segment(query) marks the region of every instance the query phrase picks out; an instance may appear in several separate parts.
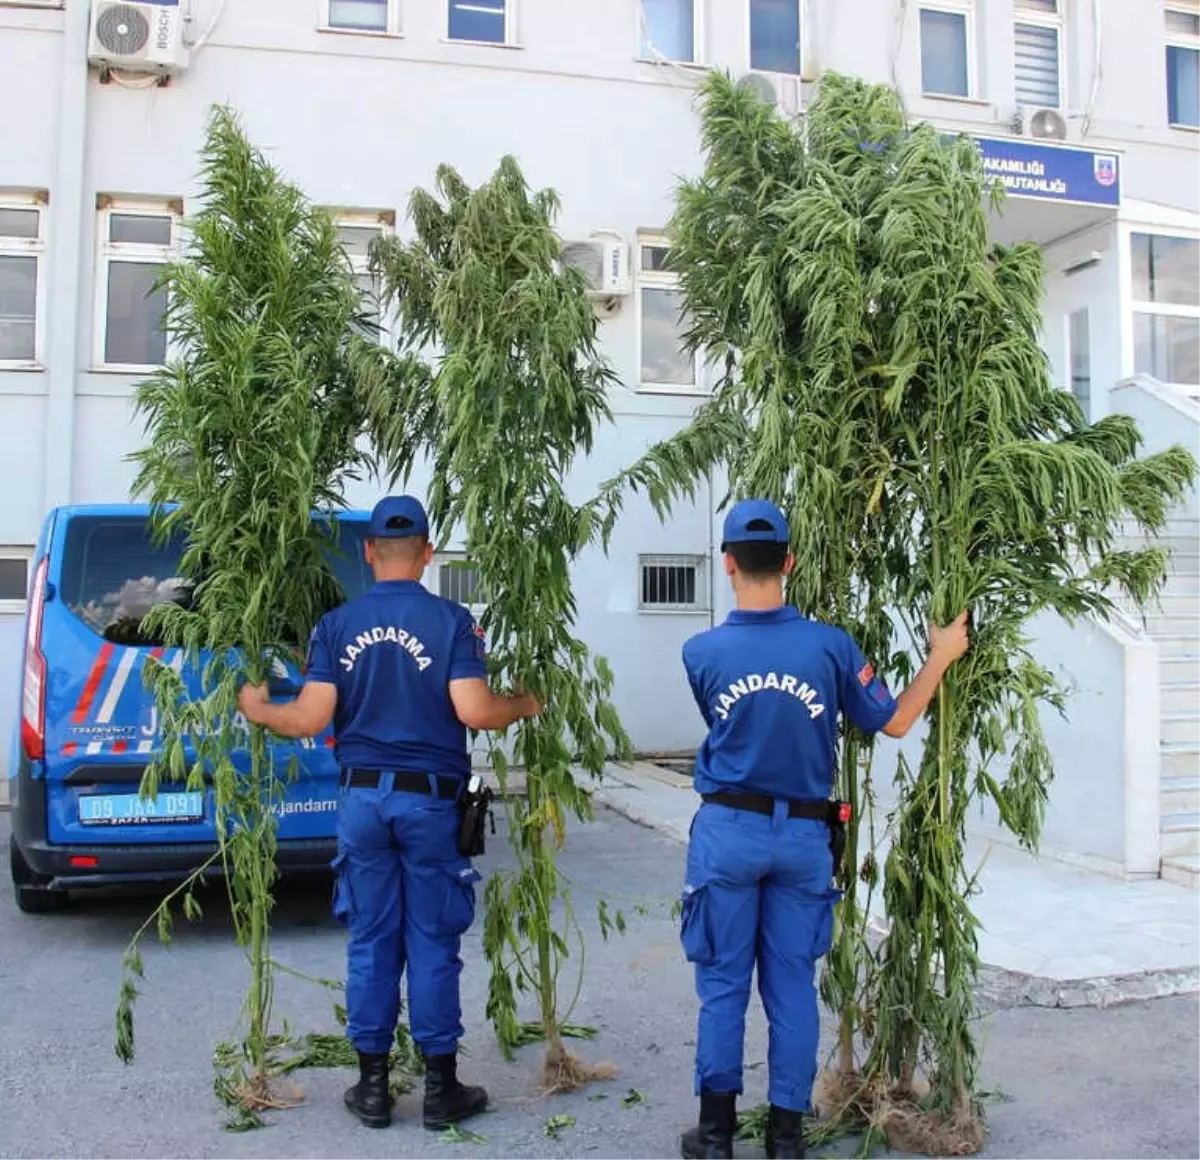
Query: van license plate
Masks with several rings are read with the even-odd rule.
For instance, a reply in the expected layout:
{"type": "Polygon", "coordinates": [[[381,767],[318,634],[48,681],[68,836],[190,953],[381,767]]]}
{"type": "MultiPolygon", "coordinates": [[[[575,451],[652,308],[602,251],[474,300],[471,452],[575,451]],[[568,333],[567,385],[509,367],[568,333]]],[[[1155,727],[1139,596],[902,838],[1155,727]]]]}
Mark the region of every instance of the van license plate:
{"type": "Polygon", "coordinates": [[[163,822],[184,822],[200,820],[204,815],[204,795],[199,792],[160,792],[154,800],[140,798],[137,794],[121,795],[84,795],[79,798],[79,815],[81,823],[92,825],[124,825],[163,822]]]}

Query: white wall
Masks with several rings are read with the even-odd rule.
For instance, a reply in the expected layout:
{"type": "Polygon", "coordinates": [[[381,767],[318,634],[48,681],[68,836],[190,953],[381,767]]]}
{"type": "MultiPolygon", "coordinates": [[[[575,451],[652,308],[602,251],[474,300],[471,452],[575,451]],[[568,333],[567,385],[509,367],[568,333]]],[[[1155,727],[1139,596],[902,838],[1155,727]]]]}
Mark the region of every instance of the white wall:
{"type": "MultiPolygon", "coordinates": [[[[64,79],[79,78],[78,34],[86,25],[89,0],[68,0],[65,11],[0,2],[0,108],[6,109],[0,188],[50,191],[43,279],[56,272],[42,333],[60,336],[42,372],[0,372],[0,461],[19,482],[0,512],[0,544],[35,541],[46,494],[87,502],[125,499],[141,428],[130,412],[135,379],[93,369],[97,194],[181,197],[195,209],[197,152],[211,104],[228,101],[241,112],[250,135],[317,203],[395,212],[401,224],[412,188],[430,185],[438,163],[456,164],[471,183],[486,179],[503,153],[515,153],[532,185],[556,187],[563,201],[562,232],[569,237],[608,227],[628,237],[666,225],[676,183],[701,165],[691,98],[700,70],[638,62],[637,0],[520,0],[517,48],[445,44],[442,0],[400,0],[401,36],[367,36],[317,31],[318,0],[240,0],[220,6],[221,20],[191,69],[166,87],[134,91],[90,77],[82,110],[64,79]],[[54,187],[75,156],[83,160],[82,197],[54,187]],[[79,244],[58,249],[73,219],[80,226],[79,244]],[[61,336],[78,342],[72,357],[61,336]]],[[[682,506],[664,527],[637,498],[629,504],[607,560],[591,555],[578,569],[581,632],[611,660],[618,679],[617,703],[637,744],[657,750],[692,746],[701,732],[677,659],[682,641],[712,618],[636,612],[637,555],[648,552],[704,554],[719,535],[707,506],[682,506]]],[[[1083,134],[1092,80],[1090,2],[1067,0],[1070,141],[1122,151],[1125,195],[1195,209],[1197,137],[1165,128],[1161,0],[1140,4],[1138,20],[1129,20],[1127,0],[1104,0],[1103,78],[1083,134]]],[[[975,39],[980,58],[977,100],[961,102],[920,98],[917,5],[911,4],[897,40],[894,4],[876,0],[806,0],[806,75],[828,68],[901,84],[912,115],[981,133],[1000,133],[1013,109],[1012,0],[981,0],[975,39]]],[[[638,341],[634,301],[602,328],[603,345],[622,383],[611,394],[618,427],[601,436],[592,463],[580,465],[570,485],[580,499],[647,445],[684,424],[698,398],[651,395],[637,391],[638,341]]],[[[1093,305],[1093,379],[1106,386],[1117,378],[1122,328],[1107,324],[1117,306],[1111,262],[1077,279],[1049,279],[1047,345],[1055,359],[1056,318],[1081,297],[1093,305]]],[[[748,65],[747,11],[743,0],[698,0],[703,60],[741,73],[748,65]]],[[[195,33],[206,28],[220,0],[187,0],[195,33]]],[[[720,618],[729,604],[727,585],[719,570],[712,595],[720,618]]],[[[354,488],[350,502],[369,505],[379,490],[369,483],[354,488]]],[[[12,700],[0,687],[0,731],[7,731],[12,700]]],[[[8,654],[0,639],[0,672],[8,654]]]]}

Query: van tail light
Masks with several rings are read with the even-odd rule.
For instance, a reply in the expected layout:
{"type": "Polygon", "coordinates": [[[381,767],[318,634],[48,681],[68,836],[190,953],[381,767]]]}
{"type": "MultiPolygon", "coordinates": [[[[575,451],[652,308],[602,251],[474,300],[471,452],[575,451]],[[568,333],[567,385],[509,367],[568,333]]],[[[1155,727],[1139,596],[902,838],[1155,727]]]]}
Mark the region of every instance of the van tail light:
{"type": "Polygon", "coordinates": [[[27,758],[35,761],[45,757],[45,728],[46,662],[41,650],[42,623],[47,581],[48,557],[43,557],[36,569],[28,606],[23,675],[21,731],[22,747],[27,758]]]}

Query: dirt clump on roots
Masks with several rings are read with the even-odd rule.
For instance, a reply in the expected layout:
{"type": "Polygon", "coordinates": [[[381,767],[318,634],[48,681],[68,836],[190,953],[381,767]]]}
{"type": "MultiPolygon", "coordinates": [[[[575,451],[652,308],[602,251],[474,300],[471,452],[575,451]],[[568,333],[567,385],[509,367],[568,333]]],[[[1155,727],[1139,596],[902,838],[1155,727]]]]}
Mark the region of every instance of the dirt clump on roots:
{"type": "Polygon", "coordinates": [[[591,1082],[613,1079],[617,1073],[614,1065],[606,1062],[591,1064],[585,1063],[559,1043],[549,1045],[542,1064],[539,1085],[544,1094],[553,1094],[578,1090],[591,1082]]]}
{"type": "Polygon", "coordinates": [[[945,1113],[922,1106],[913,1099],[893,1096],[879,1110],[876,1121],[893,1151],[916,1152],[935,1157],[952,1157],[973,1155],[979,1151],[987,1133],[982,1116],[974,1109],[945,1113]]]}
{"type": "Polygon", "coordinates": [[[947,1114],[927,1106],[928,1086],[918,1080],[910,1087],[889,1086],[865,1077],[859,1072],[825,1072],[820,1075],[814,1089],[814,1103],[826,1125],[840,1133],[870,1133],[885,1140],[893,1151],[918,1153],[933,1157],[973,1156],[982,1146],[987,1132],[983,1118],[977,1110],[947,1114]]]}

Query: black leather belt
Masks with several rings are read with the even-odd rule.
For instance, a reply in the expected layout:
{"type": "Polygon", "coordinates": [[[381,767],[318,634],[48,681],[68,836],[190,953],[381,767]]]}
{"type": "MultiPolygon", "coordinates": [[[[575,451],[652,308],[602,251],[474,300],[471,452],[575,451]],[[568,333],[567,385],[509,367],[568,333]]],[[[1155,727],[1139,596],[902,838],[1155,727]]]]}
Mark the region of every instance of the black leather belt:
{"type": "MultiPolygon", "coordinates": [[[[431,775],[413,771],[387,771],[354,768],[342,770],[340,785],[345,788],[377,788],[383,775],[390,772],[393,790],[430,796],[431,792],[431,775]]],[[[462,779],[448,775],[432,775],[434,789],[431,795],[440,799],[456,800],[462,785],[462,779]]]]}
{"type": "MultiPolygon", "coordinates": [[[[831,825],[837,822],[845,823],[849,820],[850,808],[848,803],[829,800],[810,800],[806,801],[789,801],[787,812],[788,818],[805,818],[824,822],[831,825]]],[[[768,796],[750,793],[717,792],[702,795],[702,800],[707,803],[717,804],[732,808],[770,816],[774,814],[775,800],[768,796]]]]}

